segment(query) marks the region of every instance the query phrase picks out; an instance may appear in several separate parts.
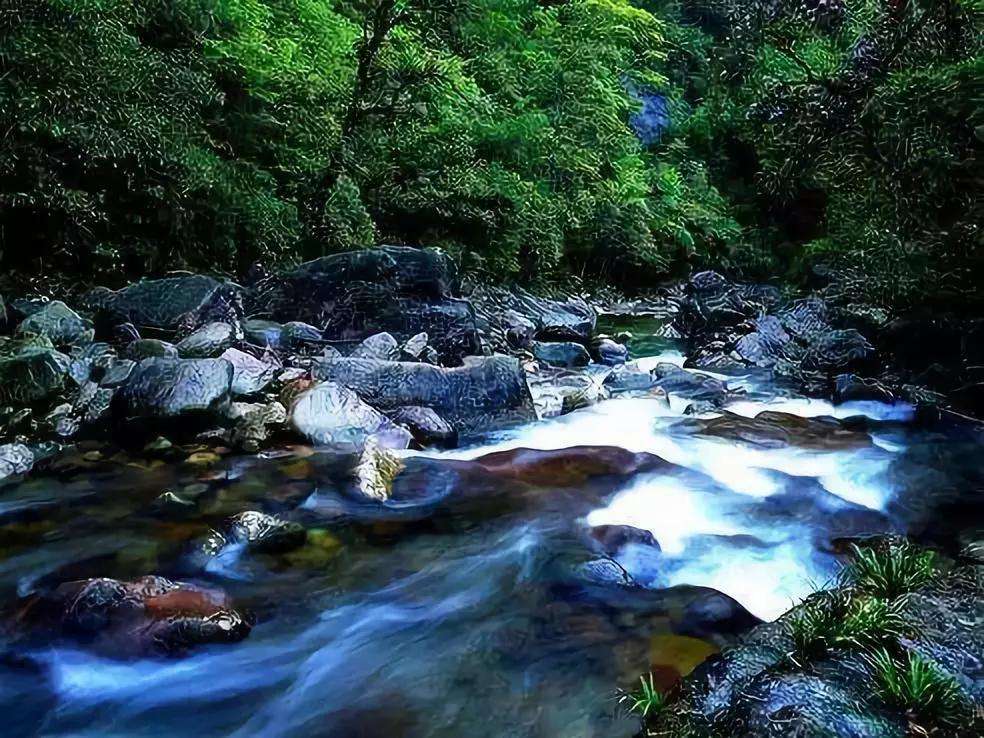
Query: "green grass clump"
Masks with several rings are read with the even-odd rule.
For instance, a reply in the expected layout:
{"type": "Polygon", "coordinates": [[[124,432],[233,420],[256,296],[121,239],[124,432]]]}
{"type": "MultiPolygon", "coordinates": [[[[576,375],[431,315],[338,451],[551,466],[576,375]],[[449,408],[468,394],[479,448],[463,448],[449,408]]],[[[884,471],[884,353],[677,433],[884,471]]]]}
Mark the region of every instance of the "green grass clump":
{"type": "Polygon", "coordinates": [[[868,596],[856,596],[844,591],[837,591],[808,601],[790,618],[789,625],[795,652],[803,656],[818,656],[836,648],[867,648],[874,647],[896,640],[905,634],[906,626],[899,603],[868,596]]]}
{"type": "Polygon", "coordinates": [[[845,569],[845,579],[847,583],[869,594],[889,599],[893,599],[919,588],[931,580],[937,569],[937,557],[935,552],[921,549],[905,542],[889,544],[886,548],[863,548],[853,545],[853,560],[845,569]]]}
{"type": "Polygon", "coordinates": [[[875,685],[878,693],[885,701],[902,709],[914,717],[919,723],[940,726],[958,726],[966,714],[966,701],[956,681],[933,663],[913,652],[907,652],[902,656],[895,656],[886,649],[879,649],[870,656],[875,676],[875,685]]]}
{"type": "Polygon", "coordinates": [[[652,673],[640,677],[640,687],[630,691],[623,692],[619,698],[620,703],[628,706],[629,711],[638,715],[644,720],[653,718],[663,710],[667,703],[665,695],[655,687],[652,673]]]}

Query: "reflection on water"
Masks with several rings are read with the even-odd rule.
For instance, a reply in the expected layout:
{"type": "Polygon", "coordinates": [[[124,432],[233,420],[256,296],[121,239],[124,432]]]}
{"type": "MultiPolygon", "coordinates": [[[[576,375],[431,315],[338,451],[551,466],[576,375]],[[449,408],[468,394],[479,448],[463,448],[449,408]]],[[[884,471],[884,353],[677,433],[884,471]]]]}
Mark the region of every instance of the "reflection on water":
{"type": "Polygon", "coordinates": [[[91,576],[134,577],[151,572],[219,584],[259,620],[246,642],[202,650],[180,660],[113,661],[66,644],[17,645],[0,665],[0,705],[14,718],[4,735],[88,736],[179,735],[514,737],[614,738],[633,735],[637,724],[618,713],[611,691],[652,666],[667,684],[754,622],[741,609],[701,587],[722,591],[758,618],[773,618],[835,574],[838,537],[913,528],[926,520],[925,488],[956,489],[979,482],[978,440],[926,434],[908,427],[909,409],[869,404],[848,408],[780,396],[746,377],[747,395],[727,409],[748,418],[767,408],[807,417],[864,415],[874,427],[875,442],[850,448],[740,443],[701,433],[671,404],[643,397],[617,399],[552,420],[503,432],[451,452],[416,454],[407,471],[448,492],[388,516],[347,501],[332,481],[329,456],[298,451],[278,459],[237,458],[208,469],[179,464],[118,459],[62,468],[0,490],[0,591],[7,602],[56,582],[91,576]],[[656,454],[675,466],[601,479],[566,488],[503,478],[461,487],[459,476],[441,477],[440,464],[515,448],[556,449],[597,444],[656,454]],[[226,517],[250,508],[298,519],[312,532],[305,548],[275,556],[228,550],[204,570],[188,570],[187,547],[226,517]],[[628,525],[652,532],[660,548],[633,541],[602,557],[589,529],[604,525],[628,525]],[[158,496],[169,489],[191,507],[162,508],[158,496]]]}

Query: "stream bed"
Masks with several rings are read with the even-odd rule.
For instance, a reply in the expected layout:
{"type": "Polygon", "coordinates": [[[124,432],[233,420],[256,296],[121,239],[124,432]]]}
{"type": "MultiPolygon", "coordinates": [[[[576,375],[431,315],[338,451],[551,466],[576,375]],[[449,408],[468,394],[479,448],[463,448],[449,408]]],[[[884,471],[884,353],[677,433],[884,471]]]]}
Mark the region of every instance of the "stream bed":
{"type": "MultiPolygon", "coordinates": [[[[912,407],[871,403],[838,406],[793,396],[762,377],[729,377],[744,392],[725,408],[736,417],[727,433],[709,433],[677,397],[623,396],[562,416],[473,439],[455,450],[406,452],[407,473],[417,475],[421,495],[385,516],[344,499],[325,470],[331,456],[303,447],[253,457],[229,456],[210,466],[80,454],[48,471],[0,488],[0,592],[8,603],[53,583],[96,576],[131,578],[150,573],[219,585],[257,618],[251,635],[240,644],[205,647],[179,659],[116,660],[61,641],[25,647],[0,641],[0,704],[5,714],[4,736],[322,736],[362,738],[629,738],[639,722],[621,711],[616,692],[650,669],[664,687],[760,620],[771,620],[836,576],[847,539],[876,533],[905,533],[956,546],[958,533],[981,523],[979,505],[966,503],[968,491],[983,488],[980,435],[963,428],[925,430],[914,425],[912,407]],[[475,460],[494,452],[614,446],[634,453],[655,454],[673,466],[571,481],[577,474],[532,480],[507,477],[464,488],[433,471],[446,462],[475,460]],[[250,508],[303,522],[310,534],[303,548],[279,555],[225,551],[200,572],[187,569],[187,545],[228,516],[250,508]],[[794,428],[785,442],[761,441],[741,425],[763,411],[851,419],[849,427],[871,440],[847,444],[800,438],[794,428]],[[194,513],[161,512],[158,500],[165,489],[194,504],[194,513]],[[598,542],[601,526],[625,526],[651,534],[598,542]],[[428,497],[429,486],[450,485],[451,494],[428,497]]],[[[636,357],[644,363],[684,360],[678,351],[665,347],[659,356],[636,357]]]]}

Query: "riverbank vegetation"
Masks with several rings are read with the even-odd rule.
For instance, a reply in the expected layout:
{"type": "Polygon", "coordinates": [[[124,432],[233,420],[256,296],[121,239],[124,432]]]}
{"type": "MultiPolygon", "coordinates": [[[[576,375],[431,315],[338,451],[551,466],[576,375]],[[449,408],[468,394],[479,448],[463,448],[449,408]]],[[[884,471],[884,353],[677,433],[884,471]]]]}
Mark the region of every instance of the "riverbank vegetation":
{"type": "Polygon", "coordinates": [[[651,286],[683,269],[711,266],[749,278],[805,282],[833,265],[843,288],[876,304],[946,303],[979,277],[982,9],[978,0],[735,2],[731,0],[573,0],[548,4],[529,0],[137,0],[13,0],[0,18],[0,249],[4,272],[131,278],[183,266],[241,274],[253,261],[290,261],[385,241],[444,246],[468,268],[530,283],[575,274],[632,288],[651,286]]]}

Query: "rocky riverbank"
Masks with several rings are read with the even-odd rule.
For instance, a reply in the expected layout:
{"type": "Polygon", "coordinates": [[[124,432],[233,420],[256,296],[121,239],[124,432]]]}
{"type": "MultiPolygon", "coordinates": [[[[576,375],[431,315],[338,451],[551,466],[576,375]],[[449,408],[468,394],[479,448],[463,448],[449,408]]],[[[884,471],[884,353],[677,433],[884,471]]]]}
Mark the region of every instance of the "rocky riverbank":
{"type": "MultiPolygon", "coordinates": [[[[22,474],[77,440],[104,439],[122,443],[131,451],[158,443],[206,444],[251,452],[296,439],[358,453],[372,436],[384,447],[454,443],[462,437],[515,423],[565,413],[620,392],[667,392],[691,401],[693,413],[722,406],[730,391],[726,381],[671,365],[643,367],[628,361],[627,336],[604,336],[597,333],[597,309],[578,297],[552,301],[518,290],[462,284],[451,261],[437,249],[383,247],[325,257],[276,274],[254,269],[242,285],[204,275],[181,274],[134,284],[117,291],[97,287],[73,303],[18,295],[3,302],[0,343],[0,476],[22,474]]],[[[787,378],[806,394],[845,401],[901,399],[940,406],[942,397],[890,373],[891,364],[857,328],[845,328],[821,297],[787,300],[774,287],[735,285],[708,271],[643,303],[610,308],[659,314],[665,321],[661,334],[685,345],[688,366],[718,372],[766,371],[787,378]]]]}

